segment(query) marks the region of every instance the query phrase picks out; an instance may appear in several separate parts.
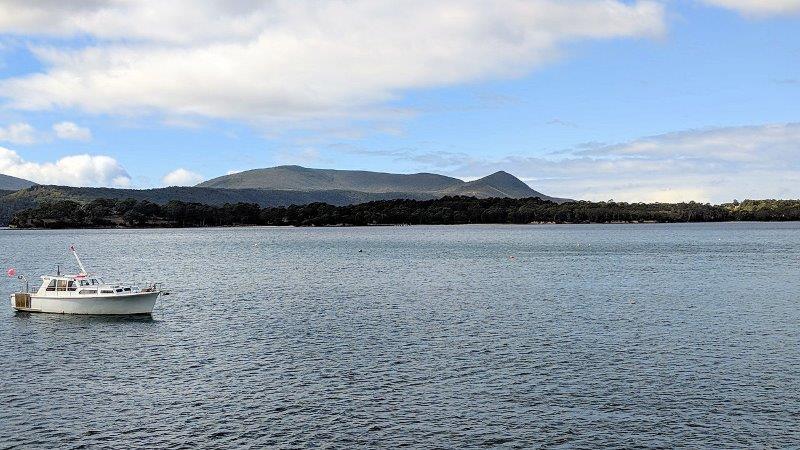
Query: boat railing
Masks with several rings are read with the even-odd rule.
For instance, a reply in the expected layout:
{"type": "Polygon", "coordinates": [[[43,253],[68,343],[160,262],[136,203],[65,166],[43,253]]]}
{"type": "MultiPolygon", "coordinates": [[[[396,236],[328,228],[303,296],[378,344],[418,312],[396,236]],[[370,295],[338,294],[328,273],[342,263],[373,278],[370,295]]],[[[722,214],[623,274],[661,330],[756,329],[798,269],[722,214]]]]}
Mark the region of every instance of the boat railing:
{"type": "Polygon", "coordinates": [[[26,276],[22,274],[21,274],[17,276],[17,279],[23,282],[25,286],[25,290],[21,292],[26,294],[30,293],[29,282],[26,276]]]}
{"type": "Polygon", "coordinates": [[[146,287],[142,289],[141,288],[141,292],[154,292],[161,291],[162,289],[162,284],[164,283],[156,282],[151,282],[153,283],[148,283],[146,287]]]}

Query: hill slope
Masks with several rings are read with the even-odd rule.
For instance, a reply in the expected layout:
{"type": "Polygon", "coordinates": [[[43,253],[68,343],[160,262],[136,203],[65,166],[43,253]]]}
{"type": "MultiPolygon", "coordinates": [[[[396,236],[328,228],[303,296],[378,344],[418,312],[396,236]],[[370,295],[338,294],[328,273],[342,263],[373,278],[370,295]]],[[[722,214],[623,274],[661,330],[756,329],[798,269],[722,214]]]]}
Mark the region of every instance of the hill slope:
{"type": "Polygon", "coordinates": [[[7,191],[14,191],[27,188],[36,185],[33,182],[19,178],[7,175],[0,174],[0,190],[7,191]]]}
{"type": "Polygon", "coordinates": [[[431,192],[438,191],[464,183],[458,179],[441,175],[427,173],[409,174],[395,174],[378,172],[305,168],[298,166],[279,166],[270,168],[256,169],[215,178],[198,184],[197,187],[237,189],[262,189],[304,191],[337,190],[347,190],[371,193],[406,192],[431,192]]]}
{"type": "Polygon", "coordinates": [[[213,205],[242,202],[249,203],[256,203],[263,207],[323,202],[335,205],[342,205],[394,198],[426,199],[431,196],[411,193],[369,193],[354,191],[333,190],[321,191],[299,191],[252,189],[225,189],[190,187],[175,187],[148,189],[129,189],[52,186],[34,186],[27,189],[17,191],[3,197],[0,201],[8,201],[31,200],[35,201],[62,200],[90,201],[97,198],[146,200],[156,203],[163,204],[172,200],[213,205]]]}
{"type": "Polygon", "coordinates": [[[147,200],[154,203],[163,204],[175,200],[191,203],[200,203],[219,206],[228,203],[255,203],[262,207],[296,205],[322,202],[337,206],[341,206],[378,200],[401,199],[426,200],[437,197],[426,193],[407,193],[397,192],[373,193],[339,190],[311,191],[270,190],[256,189],[226,189],[191,187],[175,187],[152,189],[128,189],[51,186],[37,185],[29,188],[8,193],[0,198],[0,227],[8,224],[14,212],[33,207],[41,202],[57,200],[74,200],[80,202],[87,202],[98,198],[147,200]]]}

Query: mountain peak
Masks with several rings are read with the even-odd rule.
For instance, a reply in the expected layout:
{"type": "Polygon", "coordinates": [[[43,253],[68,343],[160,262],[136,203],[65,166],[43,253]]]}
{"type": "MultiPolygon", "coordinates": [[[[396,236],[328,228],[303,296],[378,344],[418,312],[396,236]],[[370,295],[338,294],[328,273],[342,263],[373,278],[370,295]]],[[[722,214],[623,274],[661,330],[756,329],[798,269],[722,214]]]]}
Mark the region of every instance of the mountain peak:
{"type": "Polygon", "coordinates": [[[500,190],[507,190],[523,192],[530,191],[529,193],[534,193],[535,191],[517,177],[505,171],[497,171],[497,172],[482,178],[473,181],[467,184],[486,186],[491,186],[500,190]]]}
{"type": "Polygon", "coordinates": [[[479,179],[480,180],[495,182],[506,182],[523,183],[520,179],[513,175],[507,172],[501,170],[479,179]]]}

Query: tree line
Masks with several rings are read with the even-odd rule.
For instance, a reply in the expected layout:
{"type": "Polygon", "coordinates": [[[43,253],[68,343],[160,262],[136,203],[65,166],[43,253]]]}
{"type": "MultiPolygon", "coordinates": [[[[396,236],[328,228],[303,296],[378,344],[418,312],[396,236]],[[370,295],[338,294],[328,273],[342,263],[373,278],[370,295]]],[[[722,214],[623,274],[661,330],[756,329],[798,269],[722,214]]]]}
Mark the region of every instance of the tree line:
{"type": "Polygon", "coordinates": [[[431,200],[384,200],[345,206],[334,206],[323,203],[263,208],[253,203],[238,203],[219,206],[173,201],[161,205],[145,200],[97,199],[83,203],[71,200],[45,201],[32,208],[17,212],[11,220],[11,226],[21,228],[157,227],[195,227],[265,225],[278,226],[331,226],[485,224],[569,223],[688,222],[753,221],[777,221],[800,220],[800,200],[749,200],[719,205],[696,203],[640,203],[575,201],[560,204],[536,198],[513,199],[509,198],[481,199],[457,196],[431,200]]]}

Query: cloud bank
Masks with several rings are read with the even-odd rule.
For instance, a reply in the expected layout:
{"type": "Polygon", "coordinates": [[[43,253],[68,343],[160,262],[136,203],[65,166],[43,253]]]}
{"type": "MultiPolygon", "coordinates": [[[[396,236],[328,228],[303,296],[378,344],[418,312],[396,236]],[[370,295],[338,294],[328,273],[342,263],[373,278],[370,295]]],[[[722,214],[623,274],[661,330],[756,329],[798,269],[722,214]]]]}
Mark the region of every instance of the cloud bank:
{"type": "Polygon", "coordinates": [[[709,5],[731,9],[748,16],[767,16],[783,14],[793,14],[800,13],[800,0],[702,0],[709,5]]]}
{"type": "Polygon", "coordinates": [[[37,142],[36,131],[34,127],[27,123],[15,123],[9,125],[6,127],[0,127],[0,141],[9,142],[15,144],[31,144],[37,142]]]}
{"type": "Polygon", "coordinates": [[[424,1],[354,0],[196,1],[192,0],[90,1],[73,2],[8,0],[0,4],[0,33],[51,38],[89,37],[81,47],[33,45],[33,53],[47,66],[43,72],[0,81],[0,92],[14,108],[29,110],[76,108],[95,113],[158,113],[167,116],[199,116],[242,119],[264,122],[301,121],[370,115],[406,90],[458,84],[491,78],[519,76],[561,56],[563,45],[574,40],[654,37],[665,33],[664,7],[659,2],[642,0],[630,3],[617,0],[460,0],[424,1]]]}
{"type": "Polygon", "coordinates": [[[41,184],[52,184],[74,186],[107,186],[126,187],[130,186],[131,178],[127,172],[115,159],[108,156],[83,154],[64,157],[54,162],[38,163],[24,160],[18,153],[0,146],[0,173],[22,178],[41,184]]]}
{"type": "Polygon", "coordinates": [[[81,127],[72,122],[65,121],[51,125],[53,133],[41,132],[29,123],[22,122],[18,123],[14,123],[4,127],[0,125],[0,142],[8,142],[14,144],[27,145],[51,141],[55,135],[56,138],[66,140],[74,140],[87,142],[91,140],[92,136],[90,128],[81,127]]]}
{"type": "Polygon", "coordinates": [[[746,198],[800,198],[800,123],[789,123],[691,130],[648,137],[612,145],[590,144],[546,157],[508,156],[493,159],[473,157],[465,154],[448,152],[420,152],[408,150],[382,151],[351,149],[347,152],[408,162],[422,170],[438,171],[465,179],[473,179],[498,170],[505,170],[521,177],[533,187],[549,195],[589,200],[652,201],[672,202],[681,201],[721,202],[746,198]]]}

